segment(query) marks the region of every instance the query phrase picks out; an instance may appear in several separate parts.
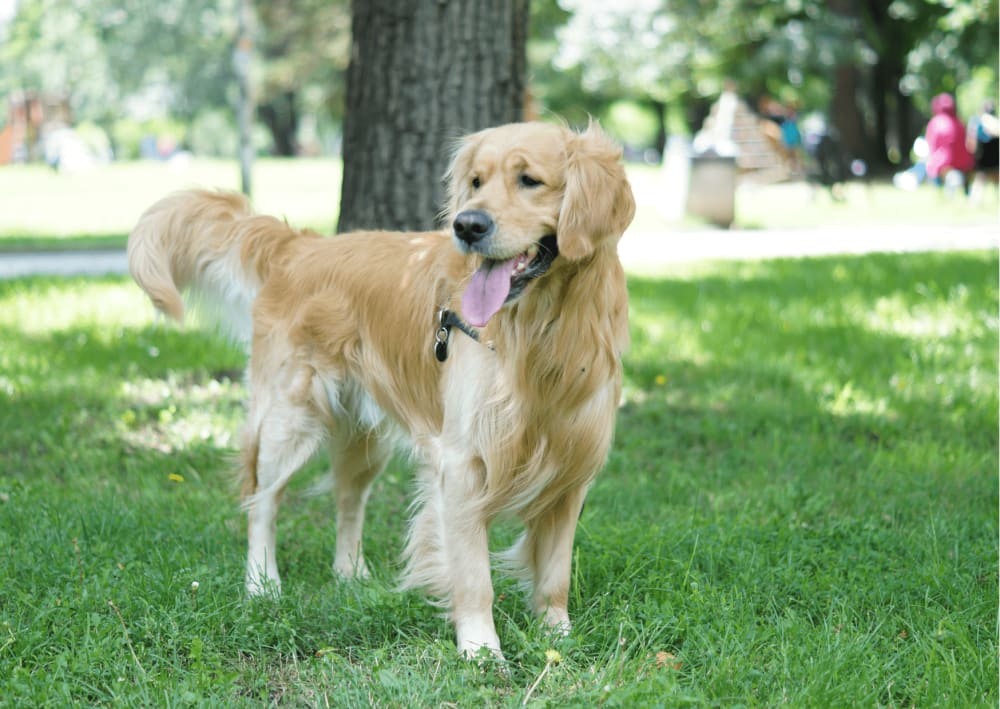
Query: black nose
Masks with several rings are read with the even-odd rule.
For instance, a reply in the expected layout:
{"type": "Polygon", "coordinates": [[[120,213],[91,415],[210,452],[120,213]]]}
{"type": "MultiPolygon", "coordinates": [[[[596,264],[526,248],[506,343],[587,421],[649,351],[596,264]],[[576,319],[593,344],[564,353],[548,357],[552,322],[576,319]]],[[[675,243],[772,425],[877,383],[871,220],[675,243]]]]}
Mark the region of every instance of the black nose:
{"type": "Polygon", "coordinates": [[[489,214],[480,210],[468,210],[458,214],[453,223],[453,229],[455,236],[470,245],[477,243],[492,232],[495,224],[489,214]]]}

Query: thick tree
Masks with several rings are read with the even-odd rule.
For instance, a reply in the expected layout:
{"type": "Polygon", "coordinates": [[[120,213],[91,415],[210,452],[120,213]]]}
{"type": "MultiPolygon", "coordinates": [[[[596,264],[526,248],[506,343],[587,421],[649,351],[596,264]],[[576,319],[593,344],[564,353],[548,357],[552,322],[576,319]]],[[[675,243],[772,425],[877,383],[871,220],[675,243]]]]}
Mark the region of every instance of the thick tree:
{"type": "Polygon", "coordinates": [[[257,45],[260,61],[257,86],[258,117],[269,129],[272,139],[272,152],[277,155],[292,156],[298,152],[297,135],[301,116],[320,113],[340,120],[342,113],[331,104],[343,104],[343,75],[346,68],[350,37],[350,18],[347,0],[252,0],[258,20],[257,45]]]}
{"type": "Polygon", "coordinates": [[[436,227],[443,197],[442,176],[446,169],[452,141],[465,133],[523,118],[526,65],[525,48],[530,0],[497,0],[487,3],[480,0],[352,0],[352,49],[348,75],[343,144],[344,168],[339,231],[364,228],[427,229],[436,227]]]}

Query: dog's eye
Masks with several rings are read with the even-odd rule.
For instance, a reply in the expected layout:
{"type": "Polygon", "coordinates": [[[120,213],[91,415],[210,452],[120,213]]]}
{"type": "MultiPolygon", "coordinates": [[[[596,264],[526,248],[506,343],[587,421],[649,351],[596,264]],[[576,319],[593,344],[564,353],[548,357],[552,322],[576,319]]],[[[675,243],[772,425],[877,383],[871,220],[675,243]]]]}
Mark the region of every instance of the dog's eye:
{"type": "Polygon", "coordinates": [[[527,174],[521,174],[519,178],[519,183],[522,187],[531,188],[537,187],[543,184],[542,182],[534,178],[527,174]]]}
{"type": "Polygon", "coordinates": [[[481,186],[481,182],[480,178],[477,176],[472,179],[471,184],[472,188],[478,190],[481,186]]]}

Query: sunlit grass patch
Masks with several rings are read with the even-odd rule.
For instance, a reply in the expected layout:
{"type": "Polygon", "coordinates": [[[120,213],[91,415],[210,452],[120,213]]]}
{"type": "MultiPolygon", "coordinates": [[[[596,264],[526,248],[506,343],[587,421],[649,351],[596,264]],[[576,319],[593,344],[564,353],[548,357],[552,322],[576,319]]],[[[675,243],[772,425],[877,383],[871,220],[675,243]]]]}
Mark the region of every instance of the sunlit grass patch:
{"type": "Polygon", "coordinates": [[[237,438],[232,421],[244,412],[245,388],[225,375],[205,381],[191,380],[182,381],[171,375],[163,379],[147,378],[123,382],[119,395],[127,407],[119,418],[119,431],[124,440],[131,445],[149,447],[165,454],[195,444],[208,445],[221,449],[235,448],[237,438]]]}
{"type": "MultiPolygon", "coordinates": [[[[199,158],[188,161],[141,161],[114,163],[76,174],[60,174],[40,165],[6,166],[0,173],[0,193],[4,200],[4,209],[0,210],[0,248],[26,248],[35,240],[50,249],[65,245],[89,247],[114,245],[123,246],[125,237],[147,207],[172,192],[191,188],[240,190],[240,174],[238,162],[199,158]]],[[[335,159],[307,159],[287,160],[263,158],[254,162],[255,207],[261,212],[287,218],[297,226],[314,228],[326,233],[332,232],[339,209],[340,161],[335,159]]]]}
{"type": "Polygon", "coordinates": [[[0,313],[0,326],[16,327],[26,334],[50,333],[73,328],[79,329],[92,328],[99,322],[102,326],[94,336],[109,339],[107,324],[112,324],[111,336],[124,327],[151,323],[152,308],[134,285],[119,278],[98,280],[77,279],[67,282],[57,278],[38,278],[27,281],[18,280],[0,281],[0,293],[4,306],[0,313]]]}

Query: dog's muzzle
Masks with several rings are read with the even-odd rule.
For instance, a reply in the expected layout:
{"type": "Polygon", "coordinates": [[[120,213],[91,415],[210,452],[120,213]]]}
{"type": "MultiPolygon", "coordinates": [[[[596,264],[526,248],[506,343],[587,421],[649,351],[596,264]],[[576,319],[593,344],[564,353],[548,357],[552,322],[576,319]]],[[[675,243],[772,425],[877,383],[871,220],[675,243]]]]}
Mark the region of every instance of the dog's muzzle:
{"type": "Polygon", "coordinates": [[[466,210],[457,215],[452,225],[454,235],[463,243],[471,247],[492,235],[496,229],[495,222],[489,214],[481,210],[466,210]]]}

